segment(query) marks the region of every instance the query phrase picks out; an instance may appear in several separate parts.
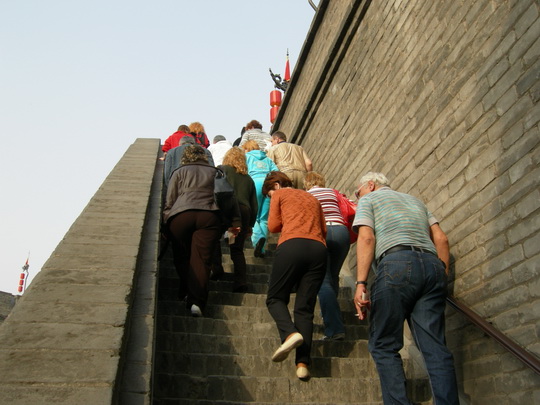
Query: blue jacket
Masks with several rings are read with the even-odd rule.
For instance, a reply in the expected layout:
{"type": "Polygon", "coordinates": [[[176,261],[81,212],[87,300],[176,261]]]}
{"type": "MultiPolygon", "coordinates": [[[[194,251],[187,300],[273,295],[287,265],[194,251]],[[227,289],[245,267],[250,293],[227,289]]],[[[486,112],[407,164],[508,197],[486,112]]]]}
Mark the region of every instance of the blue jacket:
{"type": "Polygon", "coordinates": [[[275,164],[271,159],[266,156],[266,153],[260,150],[253,150],[246,153],[246,162],[248,169],[248,174],[253,178],[257,178],[264,177],[271,171],[279,171],[278,167],[275,164]]]}

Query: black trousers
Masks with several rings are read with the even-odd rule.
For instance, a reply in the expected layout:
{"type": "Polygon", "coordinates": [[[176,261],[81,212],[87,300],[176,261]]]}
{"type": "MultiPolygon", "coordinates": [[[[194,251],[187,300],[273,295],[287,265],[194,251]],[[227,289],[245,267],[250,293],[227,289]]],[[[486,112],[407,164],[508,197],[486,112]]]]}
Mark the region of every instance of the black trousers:
{"type": "MultiPolygon", "coordinates": [[[[245,240],[246,240],[250,227],[249,222],[250,215],[251,213],[250,208],[242,204],[239,204],[242,224],[241,225],[241,230],[235,238],[234,244],[229,245],[231,259],[234,266],[234,288],[245,286],[247,285],[247,266],[244,251],[245,240]]],[[[222,264],[222,256],[221,245],[218,243],[213,254],[212,272],[217,276],[222,275],[224,271],[222,264]]]]}
{"type": "Polygon", "coordinates": [[[182,298],[187,295],[187,301],[188,309],[193,303],[204,309],[208,296],[208,285],[211,268],[211,260],[215,245],[219,242],[221,222],[219,216],[216,211],[188,210],[174,216],[169,223],[169,229],[173,237],[172,246],[175,267],[180,279],[180,288],[179,297],[182,298]]]}
{"type": "Polygon", "coordinates": [[[304,337],[304,343],[296,349],[296,364],[301,363],[310,364],[310,356],[312,341],[314,310],[318,292],[325,276],[327,256],[326,246],[319,241],[297,238],[288,240],[279,245],[276,250],[266,303],[268,310],[276,323],[282,343],[291,333],[298,332],[304,337]],[[296,286],[296,298],[294,308],[294,322],[288,308],[291,293],[296,286]]]}

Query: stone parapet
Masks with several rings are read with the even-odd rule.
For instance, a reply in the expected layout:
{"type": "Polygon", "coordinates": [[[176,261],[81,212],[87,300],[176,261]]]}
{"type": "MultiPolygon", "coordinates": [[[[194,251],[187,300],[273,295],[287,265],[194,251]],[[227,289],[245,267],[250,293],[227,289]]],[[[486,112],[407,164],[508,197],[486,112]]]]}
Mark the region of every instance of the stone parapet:
{"type": "MultiPolygon", "coordinates": [[[[128,326],[133,322],[134,304],[140,277],[143,232],[152,195],[152,186],[160,144],[159,139],[138,139],[129,148],[74,223],[0,328],[0,397],[12,404],[103,404],[116,402],[119,397],[119,381],[124,372],[123,367],[127,362],[125,349],[129,341],[128,326]]],[[[155,261],[146,259],[146,268],[155,270],[155,261]]],[[[153,315],[153,307],[150,302],[147,312],[153,315]]],[[[157,241],[154,235],[154,251],[157,251],[157,241]]],[[[146,283],[152,285],[152,272],[146,283]]],[[[147,390],[150,386],[148,377],[147,390]]]]}
{"type": "Polygon", "coordinates": [[[17,297],[9,293],[0,291],[0,323],[4,321],[4,320],[9,314],[14,306],[16,302],[17,297]]]}

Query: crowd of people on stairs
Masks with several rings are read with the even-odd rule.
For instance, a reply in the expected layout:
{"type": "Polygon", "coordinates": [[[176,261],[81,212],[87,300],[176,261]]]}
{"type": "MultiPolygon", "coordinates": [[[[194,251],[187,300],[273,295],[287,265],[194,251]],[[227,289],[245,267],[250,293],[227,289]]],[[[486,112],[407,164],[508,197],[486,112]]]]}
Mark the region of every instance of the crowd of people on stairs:
{"type": "Polygon", "coordinates": [[[444,316],[450,256],[448,240],[438,221],[422,202],[413,196],[393,190],[383,173],[369,172],[360,178],[355,195],[357,205],[336,190],[327,186],[325,176],[313,170],[313,163],[301,146],[288,142],[284,132],[265,133],[258,121],[252,120],[243,127],[239,138],[232,144],[222,135],[216,135],[211,145],[201,123],[182,125],[163,144],[165,199],[163,210],[162,234],[172,247],[174,264],[179,277],[179,296],[193,317],[203,316],[208,298],[209,281],[222,279],[223,273],[220,238],[228,238],[234,273],[233,293],[245,293],[250,290],[244,248],[246,238],[251,238],[255,257],[266,257],[268,233],[279,234],[269,281],[266,305],[277,326],[281,344],[271,357],[273,362],[282,362],[295,350],[296,377],[306,381],[310,379],[314,311],[318,297],[324,324],[324,341],[345,340],[346,332],[338,300],[340,270],[356,237],[356,283],[353,301],[359,320],[369,319],[369,350],[376,364],[385,404],[409,404],[401,356],[404,322],[408,322],[413,338],[424,358],[436,404],[459,404],[453,357],[446,346],[444,316]],[[226,208],[216,197],[218,187],[231,189],[226,208]],[[296,295],[292,316],[288,307],[293,291],[296,295]]]}

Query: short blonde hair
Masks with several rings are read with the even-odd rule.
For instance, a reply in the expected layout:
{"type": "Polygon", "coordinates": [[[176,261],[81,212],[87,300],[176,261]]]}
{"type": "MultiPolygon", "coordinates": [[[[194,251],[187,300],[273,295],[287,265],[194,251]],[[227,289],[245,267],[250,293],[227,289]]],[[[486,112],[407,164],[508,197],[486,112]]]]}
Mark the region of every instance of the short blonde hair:
{"type": "Polygon", "coordinates": [[[234,168],[238,173],[247,175],[248,173],[245,155],[241,149],[237,147],[233,147],[227,151],[223,159],[222,164],[230,166],[234,168]]]}
{"type": "Polygon", "coordinates": [[[242,147],[246,152],[248,152],[254,150],[260,150],[260,148],[258,144],[255,140],[249,140],[243,144],[242,147]]]}
{"type": "Polygon", "coordinates": [[[314,187],[316,186],[321,187],[326,187],[325,179],[324,176],[319,173],[313,171],[309,171],[305,176],[304,181],[304,186],[305,190],[309,190],[314,187]]]}

